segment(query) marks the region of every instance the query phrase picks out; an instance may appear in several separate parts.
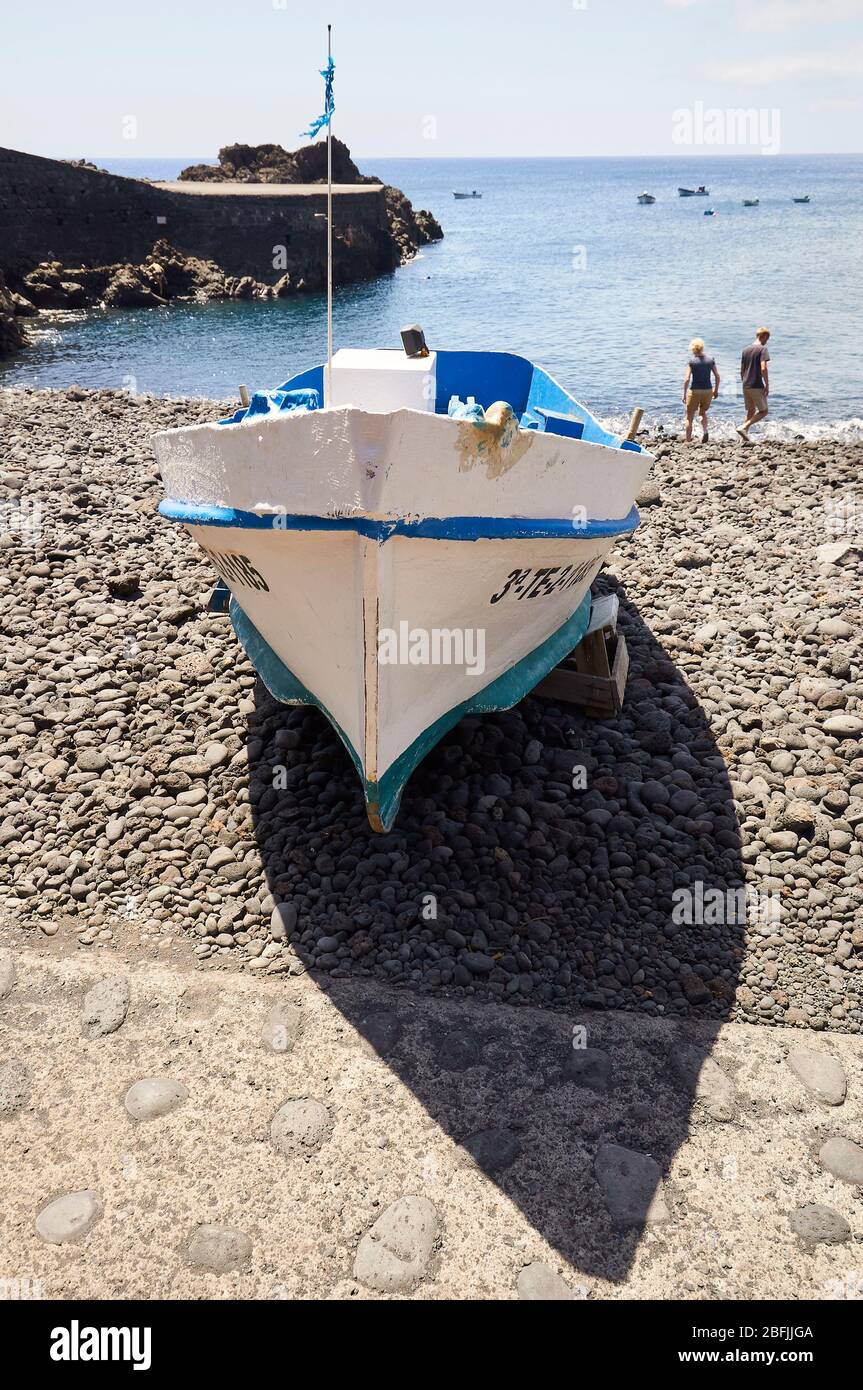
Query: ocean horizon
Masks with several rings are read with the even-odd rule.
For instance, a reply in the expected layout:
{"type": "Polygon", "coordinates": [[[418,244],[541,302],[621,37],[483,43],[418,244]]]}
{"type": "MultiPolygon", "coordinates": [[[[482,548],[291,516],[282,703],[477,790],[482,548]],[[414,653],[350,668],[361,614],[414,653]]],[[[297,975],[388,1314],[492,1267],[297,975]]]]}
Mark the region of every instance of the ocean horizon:
{"type": "MultiPolygon", "coordinates": [[[[401,326],[420,321],[432,346],[511,350],[541,363],[608,425],[619,428],[638,404],[651,428],[680,429],[682,380],[691,337],[704,338],[722,373],[722,390],[710,416],[716,438],[730,437],[743,408],[738,378],[739,353],[762,322],[771,327],[771,416],[763,433],[776,438],[863,438],[863,377],[857,361],[856,303],[863,270],[863,155],[698,156],[692,153],[670,157],[359,159],[361,169],[401,188],[417,207],[427,207],[440,219],[446,238],[391,275],[336,291],[335,338],[337,346],[398,346],[401,326]],[[680,199],[677,186],[709,185],[709,199],[680,199]],[[459,203],[451,194],[476,188],[484,197],[459,203]],[[654,206],[637,205],[643,189],[657,197],[654,206]],[[743,198],[759,198],[759,207],[743,208],[743,198]],[[808,206],[791,201],[808,193],[808,206]]],[[[272,387],[324,358],[326,337],[324,296],[312,295],[268,303],[173,304],[165,309],[94,311],[38,321],[30,347],[0,369],[0,386],[62,387],[74,384],[172,396],[233,397],[241,380],[254,387],[272,387]]],[[[215,162],[213,155],[170,159],[100,159],[92,161],[117,174],[171,180],[191,162],[215,162]]]]}

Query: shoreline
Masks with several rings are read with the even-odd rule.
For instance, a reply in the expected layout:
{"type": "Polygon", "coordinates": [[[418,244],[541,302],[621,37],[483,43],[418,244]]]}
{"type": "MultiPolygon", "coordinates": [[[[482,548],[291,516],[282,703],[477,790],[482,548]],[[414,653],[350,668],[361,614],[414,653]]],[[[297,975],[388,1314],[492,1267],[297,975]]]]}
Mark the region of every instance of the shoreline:
{"type": "MultiPolygon", "coordinates": [[[[779,408],[752,439],[752,448],[762,445],[788,446],[798,444],[824,444],[850,448],[863,442],[863,417],[852,416],[845,420],[822,421],[818,420],[783,419],[779,408]],[[777,429],[788,433],[776,434],[777,429]]],[[[7,384],[0,369],[0,391],[28,395],[65,396],[71,391],[94,397],[123,398],[154,402],[185,403],[196,406],[211,405],[214,411],[223,411],[227,401],[232,409],[237,407],[233,398],[210,395],[167,394],[158,392],[131,392],[122,388],[100,386],[90,387],[74,381],[65,386],[45,386],[15,382],[7,384]]],[[[638,437],[650,451],[665,444],[684,445],[682,411],[675,430],[675,412],[651,416],[647,410],[638,437]]],[[[736,435],[733,420],[722,420],[717,428],[712,425],[710,442],[704,446],[696,436],[691,446],[695,451],[732,446],[742,455],[743,449],[736,435]]],[[[624,435],[630,419],[626,414],[605,414],[598,410],[595,417],[603,427],[618,435],[624,435]]],[[[71,313],[77,322],[85,314],[101,312],[95,308],[71,313]]],[[[735,420],[744,414],[743,406],[736,401],[735,420]]]]}
{"type": "Polygon", "coordinates": [[[0,390],[0,421],[9,440],[2,471],[8,498],[45,529],[36,548],[18,528],[0,537],[11,579],[0,587],[11,643],[2,673],[7,702],[0,756],[7,797],[0,855],[14,884],[5,905],[8,933],[60,935],[84,951],[132,941],[148,954],[190,948],[201,970],[380,980],[401,991],[551,1009],[615,1009],[658,1016],[863,1032],[863,741],[863,533],[833,534],[824,499],[853,492],[863,461],[862,445],[660,445],[635,536],[615,548],[594,592],[617,592],[632,663],[623,714],[601,723],[531,696],[509,713],[464,721],[412,776],[396,828],[384,837],[369,834],[353,770],[330,728],[315,712],[278,708],[257,683],[225,620],[206,609],[215,578],[193,544],[157,517],[161,490],[148,438],[159,429],[214,418],[213,403],[73,389],[63,392],[0,390]],[[729,895],[751,884],[764,896],[780,894],[785,915],[777,930],[752,921],[687,928],[673,922],[673,892],[700,884],[729,895]],[[439,898],[440,919],[427,928],[419,909],[430,884],[439,898]],[[484,977],[466,965],[475,951],[497,962],[484,977]],[[289,791],[271,792],[275,766],[287,767],[289,791]],[[588,772],[584,791],[570,786],[575,763],[588,772]]]}

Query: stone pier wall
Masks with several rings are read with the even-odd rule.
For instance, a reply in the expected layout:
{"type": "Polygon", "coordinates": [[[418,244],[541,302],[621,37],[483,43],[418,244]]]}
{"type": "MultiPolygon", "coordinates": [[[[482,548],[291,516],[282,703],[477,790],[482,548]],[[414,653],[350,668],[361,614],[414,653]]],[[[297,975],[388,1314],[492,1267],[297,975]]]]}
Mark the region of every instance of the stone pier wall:
{"type": "MultiPolygon", "coordinates": [[[[261,195],[219,185],[192,185],[187,193],[0,147],[0,266],[12,286],[43,260],[59,260],[65,265],[99,266],[124,262],[139,264],[162,236],[183,253],[213,260],[229,274],[273,284],[288,270],[294,279],[304,278],[309,289],[318,288],[324,280],[325,222],[315,214],[325,213],[325,191],[309,193],[288,185],[270,186],[261,195]],[[274,265],[278,247],[286,247],[285,255],[274,265]]],[[[389,229],[383,189],[377,185],[358,185],[355,191],[336,193],[336,274],[340,282],[363,280],[396,268],[400,258],[389,229]]]]}

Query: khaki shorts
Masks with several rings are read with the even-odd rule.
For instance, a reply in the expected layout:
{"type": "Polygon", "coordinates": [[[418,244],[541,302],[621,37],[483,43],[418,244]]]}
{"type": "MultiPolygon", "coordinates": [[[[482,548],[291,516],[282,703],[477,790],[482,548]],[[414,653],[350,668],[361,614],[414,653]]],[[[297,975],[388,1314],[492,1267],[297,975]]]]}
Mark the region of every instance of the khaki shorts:
{"type": "Polygon", "coordinates": [[[747,411],[768,413],[768,408],[767,400],[764,390],[760,388],[751,388],[743,387],[744,402],[747,408],[747,411]]]}
{"type": "Polygon", "coordinates": [[[689,390],[687,396],[687,403],[688,413],[694,414],[696,410],[704,410],[708,409],[713,399],[713,392],[710,388],[699,390],[689,390]]]}

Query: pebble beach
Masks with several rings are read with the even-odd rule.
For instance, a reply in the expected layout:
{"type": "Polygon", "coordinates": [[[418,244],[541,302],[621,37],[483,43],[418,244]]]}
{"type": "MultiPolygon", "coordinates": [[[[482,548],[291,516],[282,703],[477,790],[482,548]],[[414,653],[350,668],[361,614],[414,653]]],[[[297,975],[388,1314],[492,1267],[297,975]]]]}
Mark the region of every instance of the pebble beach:
{"type": "Polygon", "coordinates": [[[593,591],[617,594],[631,663],[624,710],[616,719],[592,720],[573,708],[531,696],[507,714],[463,720],[411,778],[395,828],[383,837],[368,830],[354,770],[332,729],[316,711],[279,707],[257,681],[224,616],[207,609],[215,578],[189,538],[157,516],[161,489],[149,441],[157,430],[212,419],[234,405],[77,389],[0,391],[4,507],[0,599],[5,634],[0,735],[0,940],[94,954],[115,946],[144,957],[188,960],[200,971],[310,977],[326,989],[340,981],[377,981],[389,991],[566,1011],[588,1009],[854,1033],[863,1029],[863,583],[863,511],[852,512],[863,444],[815,442],[696,445],[645,439],[658,460],[641,497],[642,527],[614,550],[593,591]],[[722,910],[745,892],[751,911],[722,910]],[[680,901],[710,905],[688,916],[680,901]]]}

